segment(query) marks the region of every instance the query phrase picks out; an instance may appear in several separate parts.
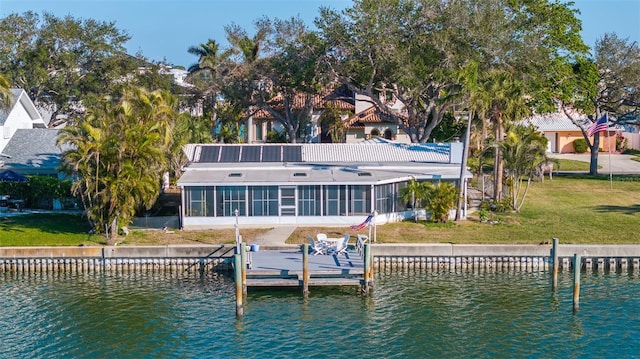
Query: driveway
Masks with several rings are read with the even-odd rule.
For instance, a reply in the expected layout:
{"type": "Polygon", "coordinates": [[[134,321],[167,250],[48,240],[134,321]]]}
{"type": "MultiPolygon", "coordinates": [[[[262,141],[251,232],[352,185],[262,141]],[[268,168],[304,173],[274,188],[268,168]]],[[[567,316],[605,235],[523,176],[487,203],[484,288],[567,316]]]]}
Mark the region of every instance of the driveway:
{"type": "MultiPolygon", "coordinates": [[[[623,154],[611,154],[602,152],[598,156],[598,167],[599,165],[598,174],[606,174],[610,173],[619,174],[640,174],[640,162],[632,160],[633,155],[623,154]]],[[[557,154],[553,153],[547,155],[552,158],[576,160],[586,162],[590,162],[590,153],[578,154],[557,154]]]]}

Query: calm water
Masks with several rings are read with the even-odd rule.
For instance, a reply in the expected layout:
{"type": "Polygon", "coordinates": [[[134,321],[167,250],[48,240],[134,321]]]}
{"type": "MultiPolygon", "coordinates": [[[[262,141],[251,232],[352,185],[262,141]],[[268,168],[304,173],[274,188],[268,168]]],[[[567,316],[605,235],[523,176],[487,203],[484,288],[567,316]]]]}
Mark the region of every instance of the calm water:
{"type": "Polygon", "coordinates": [[[560,275],[558,294],[551,293],[548,274],[516,273],[395,273],[377,273],[375,292],[369,296],[358,295],[355,289],[314,289],[306,302],[297,290],[249,292],[244,319],[235,319],[234,284],[227,278],[212,275],[205,278],[159,274],[92,274],[28,275],[0,274],[0,358],[74,357],[79,358],[301,358],[362,358],[470,357],[477,358],[510,357],[518,358],[585,357],[637,357],[640,353],[640,279],[637,274],[583,273],[580,310],[576,316],[572,312],[572,276],[565,272],[560,275]]]}

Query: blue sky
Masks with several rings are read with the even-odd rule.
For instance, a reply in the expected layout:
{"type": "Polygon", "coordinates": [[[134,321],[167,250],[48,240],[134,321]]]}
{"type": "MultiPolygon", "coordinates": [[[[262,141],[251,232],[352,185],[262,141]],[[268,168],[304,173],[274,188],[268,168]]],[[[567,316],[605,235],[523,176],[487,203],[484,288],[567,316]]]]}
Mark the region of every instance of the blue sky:
{"type": "MultiPolygon", "coordinates": [[[[132,54],[139,52],[150,59],[187,67],[197,61],[196,57],[186,52],[190,46],[206,42],[209,37],[225,44],[224,25],[235,23],[253,33],[252,21],[263,16],[285,19],[298,16],[310,25],[318,14],[318,7],[325,6],[340,10],[350,6],[352,0],[171,0],[0,0],[0,17],[4,17],[12,13],[22,13],[29,10],[39,13],[46,11],[58,16],[71,15],[77,18],[90,18],[106,21],[114,21],[117,27],[127,32],[133,38],[126,44],[128,51],[132,54]]],[[[583,23],[583,38],[588,46],[593,46],[598,38],[609,32],[615,32],[620,37],[640,42],[640,0],[575,0],[575,7],[581,11],[579,17],[583,23]]]]}

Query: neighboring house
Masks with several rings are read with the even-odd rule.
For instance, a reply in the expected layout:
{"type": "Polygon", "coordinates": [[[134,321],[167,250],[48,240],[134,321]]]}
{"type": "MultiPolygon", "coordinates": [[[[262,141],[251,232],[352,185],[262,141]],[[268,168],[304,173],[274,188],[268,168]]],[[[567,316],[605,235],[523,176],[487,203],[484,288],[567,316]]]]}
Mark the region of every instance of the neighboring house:
{"type": "Polygon", "coordinates": [[[58,170],[61,158],[63,152],[67,150],[68,146],[59,147],[57,144],[59,130],[55,129],[37,128],[32,129],[20,129],[16,131],[2,153],[6,156],[3,160],[4,164],[1,168],[3,171],[9,169],[24,175],[39,175],[54,176],[60,178],[64,177],[58,170]]]}
{"type": "MultiPolygon", "coordinates": [[[[575,151],[573,144],[574,140],[584,138],[581,129],[577,126],[562,112],[549,113],[551,114],[535,115],[522,121],[522,124],[531,124],[541,132],[548,140],[548,145],[547,152],[556,153],[574,153],[575,151]]],[[[602,132],[600,135],[600,148],[609,150],[609,143],[611,143],[611,150],[616,151],[615,137],[617,128],[611,127],[608,133],[602,132]]],[[[592,122],[587,116],[576,114],[577,120],[588,124],[592,122]]]]}
{"type": "MultiPolygon", "coordinates": [[[[329,106],[333,107],[346,113],[351,113],[355,112],[354,96],[345,86],[341,86],[333,90],[325,93],[313,95],[311,102],[313,107],[311,114],[311,119],[305,128],[301,129],[301,142],[311,143],[330,142],[329,135],[322,132],[322,124],[319,122],[322,112],[329,106]]],[[[247,124],[247,143],[265,143],[267,140],[267,134],[271,131],[282,131],[283,127],[278,123],[268,111],[264,110],[259,110],[249,117],[247,124]]],[[[300,93],[295,96],[293,105],[291,107],[294,112],[302,110],[306,103],[306,94],[300,93]]],[[[283,97],[279,95],[269,101],[270,105],[279,112],[283,112],[283,97]]],[[[349,115],[344,115],[345,120],[349,115]]]]}
{"type": "Polygon", "coordinates": [[[404,143],[410,143],[411,141],[408,135],[400,129],[395,120],[377,108],[372,106],[348,118],[346,122],[346,143],[353,143],[365,140],[380,137],[389,140],[393,140],[404,143]]]}
{"type": "MultiPolygon", "coordinates": [[[[353,143],[378,137],[405,143],[411,143],[410,138],[400,129],[395,120],[376,107],[369,97],[351,92],[344,85],[324,94],[313,96],[313,108],[310,121],[303,133],[299,142],[310,143],[332,143],[329,132],[319,121],[324,110],[330,106],[338,109],[346,114],[343,118],[346,136],[345,143],[353,143]]],[[[268,131],[281,131],[282,128],[267,111],[260,110],[250,117],[247,128],[248,143],[266,143],[268,131]]],[[[295,98],[293,108],[295,112],[302,109],[305,103],[305,96],[301,94],[295,98]]],[[[402,111],[403,106],[401,102],[385,98],[392,110],[398,112],[402,111]]],[[[276,96],[271,102],[278,109],[278,102],[282,102],[282,96],[276,96]]]]}
{"type": "MultiPolygon", "coordinates": [[[[399,221],[411,217],[412,212],[400,197],[401,190],[412,179],[423,181],[459,181],[463,148],[461,143],[428,144],[406,144],[378,139],[349,144],[190,144],[183,147],[189,162],[177,184],[182,189],[181,222],[185,229],[199,229],[238,224],[251,225],[345,225],[359,223],[373,211],[377,211],[376,223],[383,223],[399,221]]],[[[465,169],[463,189],[466,195],[466,181],[473,176],[465,169]]]]}
{"type": "MultiPolygon", "coordinates": [[[[3,154],[5,148],[16,131],[20,129],[47,128],[41,115],[25,91],[21,89],[10,89],[10,102],[8,107],[0,109],[0,154],[3,154]]],[[[6,160],[0,156],[0,161],[6,160]]]]}

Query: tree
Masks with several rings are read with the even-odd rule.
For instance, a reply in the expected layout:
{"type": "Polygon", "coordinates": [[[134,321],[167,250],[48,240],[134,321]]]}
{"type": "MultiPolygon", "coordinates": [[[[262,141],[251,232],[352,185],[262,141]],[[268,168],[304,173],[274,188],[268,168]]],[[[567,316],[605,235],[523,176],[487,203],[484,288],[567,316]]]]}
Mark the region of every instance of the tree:
{"type": "Polygon", "coordinates": [[[168,167],[166,153],[170,150],[172,141],[171,132],[173,128],[176,115],[174,111],[177,102],[173,96],[167,92],[159,91],[149,92],[140,88],[129,88],[123,92],[121,99],[116,101],[110,98],[105,98],[100,106],[89,108],[86,118],[79,122],[77,126],[67,126],[61,132],[58,142],[72,145],[73,149],[63,153],[62,165],[68,172],[77,174],[78,178],[73,185],[73,192],[82,199],[86,212],[96,231],[106,234],[107,244],[113,244],[118,234],[118,228],[128,225],[139,206],[150,209],[159,194],[162,174],[168,167]]]}
{"type": "Polygon", "coordinates": [[[0,75],[0,109],[4,108],[4,107],[9,105],[10,99],[10,95],[9,88],[10,90],[10,85],[7,79],[1,74],[0,75]]]}
{"type": "Polygon", "coordinates": [[[605,114],[609,114],[611,119],[621,118],[630,113],[637,113],[640,109],[640,48],[637,43],[631,42],[627,39],[620,39],[617,35],[608,33],[596,42],[595,51],[595,59],[581,58],[565,68],[565,72],[561,73],[558,81],[563,92],[559,96],[563,110],[575,125],[581,128],[584,137],[591,151],[590,174],[596,176],[600,135],[597,132],[591,142],[586,130],[591,123],[605,114]],[[591,121],[586,120],[575,115],[574,109],[582,113],[590,115],[591,121]]]}
{"type": "Polygon", "coordinates": [[[548,161],[546,154],[547,144],[548,140],[541,133],[531,126],[527,127],[519,125],[509,126],[509,127],[504,141],[496,143],[496,146],[501,147],[504,155],[505,170],[507,174],[507,182],[509,183],[511,208],[519,212],[524,203],[532,179],[536,174],[536,170],[544,163],[548,161]],[[523,189],[523,183],[526,178],[526,185],[523,189]]]}
{"type": "Polygon", "coordinates": [[[183,146],[190,143],[212,143],[211,123],[210,120],[199,116],[191,116],[187,113],[180,113],[177,117],[172,136],[173,138],[171,148],[168,154],[169,169],[170,178],[178,179],[182,174],[183,168],[189,162],[183,151],[183,146]]]}
{"type": "Polygon", "coordinates": [[[447,113],[458,103],[461,88],[456,75],[466,60],[460,55],[462,42],[449,35],[448,31],[453,31],[448,22],[450,18],[448,2],[433,2],[414,0],[359,0],[354,2],[354,6],[340,14],[328,8],[321,8],[321,16],[316,22],[330,48],[328,52],[332,57],[331,68],[334,75],[354,92],[368,96],[374,106],[394,119],[400,128],[409,135],[412,142],[426,142],[447,113]],[[398,112],[393,106],[397,100],[403,103],[404,111],[398,112]]]}
{"type": "Polygon", "coordinates": [[[424,200],[427,195],[428,183],[426,182],[419,182],[415,179],[408,180],[407,186],[401,189],[401,196],[402,200],[406,203],[411,203],[413,213],[414,221],[418,222],[417,221],[417,207],[421,206],[422,201],[424,200]]]}
{"type": "Polygon", "coordinates": [[[217,116],[216,110],[218,99],[218,95],[221,89],[221,78],[224,73],[224,65],[227,63],[230,51],[220,51],[220,46],[215,40],[209,39],[207,42],[198,46],[192,46],[188,49],[188,53],[198,56],[198,62],[192,65],[188,68],[189,76],[189,81],[195,85],[202,93],[199,95],[208,99],[207,103],[211,105],[210,109],[211,115],[211,124],[215,123],[217,116]]]}
{"type": "Polygon", "coordinates": [[[296,143],[311,120],[314,96],[322,86],[323,82],[320,60],[324,54],[324,44],[315,33],[309,31],[299,17],[286,20],[274,20],[262,19],[256,22],[257,32],[253,41],[239,27],[227,27],[228,37],[233,44],[234,52],[242,55],[236,62],[236,66],[225,79],[225,86],[223,93],[226,100],[240,104],[249,110],[248,118],[258,111],[265,111],[283,128],[290,142],[296,143]]]}
{"type": "Polygon", "coordinates": [[[0,20],[0,72],[6,75],[12,83],[26,91],[37,107],[46,109],[52,113],[52,120],[56,120],[59,114],[64,114],[75,119],[75,114],[82,114],[90,101],[107,93],[114,93],[137,68],[136,60],[125,53],[124,43],[130,39],[128,35],[115,27],[115,23],[101,22],[92,19],[82,20],[67,16],[61,18],[45,13],[41,18],[33,12],[27,12],[22,15],[12,14],[0,20]]]}
{"type": "Polygon", "coordinates": [[[346,125],[343,116],[347,114],[340,110],[336,107],[329,104],[325,108],[320,116],[319,121],[322,127],[322,132],[330,135],[331,141],[333,143],[344,143],[346,140],[346,125]]]}
{"type": "Polygon", "coordinates": [[[451,210],[456,208],[456,202],[459,196],[459,192],[452,182],[438,182],[437,186],[429,182],[425,182],[426,187],[425,188],[426,193],[425,200],[425,208],[430,211],[430,218],[432,222],[444,223],[447,222],[451,210]]]}

